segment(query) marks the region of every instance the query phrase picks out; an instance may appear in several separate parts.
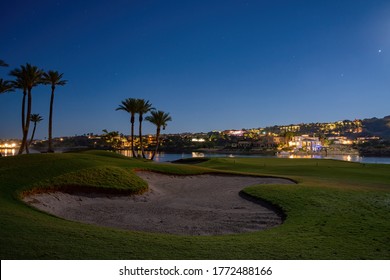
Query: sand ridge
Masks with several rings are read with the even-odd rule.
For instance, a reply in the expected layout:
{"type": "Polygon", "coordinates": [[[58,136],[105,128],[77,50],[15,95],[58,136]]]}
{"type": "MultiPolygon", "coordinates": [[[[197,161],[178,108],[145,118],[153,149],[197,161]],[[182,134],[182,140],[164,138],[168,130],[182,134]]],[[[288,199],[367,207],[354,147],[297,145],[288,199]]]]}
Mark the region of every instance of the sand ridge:
{"type": "Polygon", "coordinates": [[[214,235],[229,234],[262,230],[282,224],[282,218],[274,210],[245,199],[238,194],[244,187],[257,184],[294,184],[288,179],[229,175],[216,175],[212,174],[188,176],[178,176],[142,171],[136,174],[144,179],[149,185],[149,191],[141,195],[123,196],[94,193],[66,193],[60,192],[36,194],[24,198],[25,202],[41,210],[65,219],[98,225],[137,231],[156,232],[183,235],[214,235]]]}

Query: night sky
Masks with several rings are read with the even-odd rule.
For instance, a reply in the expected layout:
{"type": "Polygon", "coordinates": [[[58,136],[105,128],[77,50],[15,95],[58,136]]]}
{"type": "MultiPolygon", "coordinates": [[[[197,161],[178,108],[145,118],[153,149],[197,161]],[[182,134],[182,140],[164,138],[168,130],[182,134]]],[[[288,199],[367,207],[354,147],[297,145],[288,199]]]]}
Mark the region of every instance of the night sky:
{"type": "MultiPolygon", "coordinates": [[[[168,125],[166,133],[195,132],[230,129],[251,128],[305,122],[326,122],[357,118],[382,117],[390,114],[390,1],[331,1],[224,0],[128,1],[24,1],[15,0],[0,2],[1,18],[0,58],[11,66],[0,69],[0,78],[10,79],[7,72],[28,62],[46,70],[59,70],[68,82],[67,86],[57,88],[54,109],[54,136],[70,136],[93,132],[100,133],[105,129],[130,134],[129,115],[122,111],[114,111],[123,99],[131,97],[149,99],[156,108],[170,113],[173,119],[168,125]]],[[[0,95],[0,138],[22,138],[20,117],[22,93],[18,91],[0,95]]],[[[33,113],[40,113],[46,119],[38,125],[37,138],[47,137],[47,122],[49,113],[50,87],[41,85],[33,90],[33,113]]],[[[154,133],[155,127],[145,122],[144,133],[154,133]]]]}

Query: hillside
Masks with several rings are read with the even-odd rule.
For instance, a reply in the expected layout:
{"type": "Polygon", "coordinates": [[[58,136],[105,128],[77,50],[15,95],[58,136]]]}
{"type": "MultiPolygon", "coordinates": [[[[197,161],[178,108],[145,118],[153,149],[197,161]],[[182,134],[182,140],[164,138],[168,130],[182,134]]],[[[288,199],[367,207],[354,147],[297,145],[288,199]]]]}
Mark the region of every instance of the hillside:
{"type": "Polygon", "coordinates": [[[366,119],[362,120],[363,130],[363,134],[369,136],[378,136],[385,139],[390,139],[390,115],[388,116],[383,117],[385,118],[375,118],[366,119]]]}

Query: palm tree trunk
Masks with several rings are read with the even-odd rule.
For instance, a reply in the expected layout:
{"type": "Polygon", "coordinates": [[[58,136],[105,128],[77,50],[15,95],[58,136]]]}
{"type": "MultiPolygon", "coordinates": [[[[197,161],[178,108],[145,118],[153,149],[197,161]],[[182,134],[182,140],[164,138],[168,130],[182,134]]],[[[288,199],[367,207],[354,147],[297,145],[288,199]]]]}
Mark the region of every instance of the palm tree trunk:
{"type": "Polygon", "coordinates": [[[22,120],[22,130],[24,134],[25,124],[25,111],[26,95],[26,90],[23,90],[22,108],[21,116],[22,120]]]}
{"type": "Polygon", "coordinates": [[[131,145],[132,157],[135,157],[134,144],[134,114],[132,114],[131,117],[131,145]]]}
{"type": "Polygon", "coordinates": [[[26,120],[24,129],[23,133],[23,137],[21,146],[19,150],[19,155],[23,153],[24,148],[26,148],[26,152],[29,153],[27,145],[27,139],[30,122],[31,113],[32,101],[32,97],[31,90],[29,87],[28,92],[28,103],[26,120]]]}
{"type": "Polygon", "coordinates": [[[56,87],[52,86],[52,90],[50,104],[49,122],[48,135],[48,152],[50,153],[54,152],[52,148],[52,124],[53,112],[54,94],[55,88],[56,87]]]}
{"type": "Polygon", "coordinates": [[[30,146],[34,138],[35,133],[37,124],[35,121],[33,131],[31,137],[31,138],[27,146],[30,146]]]}
{"type": "MultiPolygon", "coordinates": [[[[21,114],[22,122],[22,133],[24,136],[25,126],[25,107],[26,99],[26,95],[27,93],[25,88],[23,91],[22,108],[21,114]]],[[[24,146],[21,145],[19,149],[19,150],[18,154],[22,154],[24,149],[24,146]]]]}
{"type": "Polygon", "coordinates": [[[160,140],[159,142],[160,132],[161,128],[159,127],[157,127],[156,136],[156,145],[155,150],[152,155],[151,159],[152,161],[157,153],[159,146],[159,144],[160,140]]]}

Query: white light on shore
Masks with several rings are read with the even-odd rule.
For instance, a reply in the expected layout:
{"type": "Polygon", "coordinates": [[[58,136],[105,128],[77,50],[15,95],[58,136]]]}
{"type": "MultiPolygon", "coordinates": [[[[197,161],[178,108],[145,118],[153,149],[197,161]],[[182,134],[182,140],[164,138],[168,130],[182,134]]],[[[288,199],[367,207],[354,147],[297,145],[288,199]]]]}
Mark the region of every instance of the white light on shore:
{"type": "Polygon", "coordinates": [[[195,138],[194,138],[193,137],[192,142],[205,142],[205,139],[201,138],[199,139],[195,138]]]}

